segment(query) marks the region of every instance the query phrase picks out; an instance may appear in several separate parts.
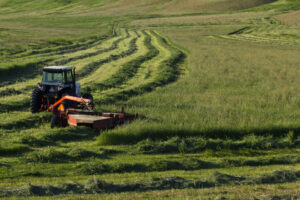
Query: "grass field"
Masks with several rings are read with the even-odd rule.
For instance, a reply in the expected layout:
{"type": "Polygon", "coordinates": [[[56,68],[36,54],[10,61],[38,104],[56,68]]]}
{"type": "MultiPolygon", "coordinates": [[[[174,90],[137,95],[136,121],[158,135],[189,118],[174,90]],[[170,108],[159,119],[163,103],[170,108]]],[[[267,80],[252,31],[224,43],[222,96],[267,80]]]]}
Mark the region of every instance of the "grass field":
{"type": "Polygon", "coordinates": [[[298,0],[207,0],[165,0],[161,1],[155,0],[93,0],[17,1],[0,0],[0,198],[17,199],[204,199],[300,199],[300,78],[299,58],[300,46],[300,4],[298,0]],[[41,78],[41,68],[47,65],[62,65],[75,66],[83,91],[90,90],[94,97],[97,111],[119,111],[123,105],[128,113],[139,113],[140,118],[134,122],[109,130],[98,132],[86,127],[49,128],[50,113],[31,114],[29,110],[29,99],[32,91],[41,78]]]}

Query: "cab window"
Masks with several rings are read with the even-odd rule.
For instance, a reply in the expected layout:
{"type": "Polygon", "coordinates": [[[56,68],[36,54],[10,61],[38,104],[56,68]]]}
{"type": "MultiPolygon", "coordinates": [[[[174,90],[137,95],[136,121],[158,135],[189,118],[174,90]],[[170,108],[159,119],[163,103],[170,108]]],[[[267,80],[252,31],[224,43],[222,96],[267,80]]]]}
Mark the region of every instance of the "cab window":
{"type": "Polygon", "coordinates": [[[42,81],[45,82],[62,82],[63,78],[63,74],[61,73],[56,73],[44,72],[43,75],[43,77],[42,81]]]}
{"type": "Polygon", "coordinates": [[[72,83],[73,78],[72,77],[72,71],[66,71],[65,74],[66,77],[65,78],[66,83],[72,83]]]}

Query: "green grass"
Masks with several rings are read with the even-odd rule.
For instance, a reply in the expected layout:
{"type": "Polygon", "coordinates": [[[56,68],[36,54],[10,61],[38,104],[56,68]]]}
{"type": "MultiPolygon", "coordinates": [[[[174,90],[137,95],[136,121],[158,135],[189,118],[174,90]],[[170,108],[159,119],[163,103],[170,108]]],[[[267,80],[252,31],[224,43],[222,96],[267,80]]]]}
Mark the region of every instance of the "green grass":
{"type": "Polygon", "coordinates": [[[295,0],[215,1],[120,0],[108,1],[97,0],[17,1],[0,0],[0,196],[9,199],[23,198],[36,199],[179,199],[220,198],[237,199],[262,198],[262,194],[270,198],[299,198],[299,155],[300,93],[299,70],[299,26],[285,24],[284,13],[290,12],[297,17],[299,2],[295,0]],[[122,105],[127,113],[139,113],[139,119],[111,130],[97,131],[84,127],[49,128],[50,113],[30,114],[29,101],[32,89],[41,78],[41,70],[44,65],[67,65],[76,67],[83,92],[91,90],[98,111],[120,112],[122,105]]]}

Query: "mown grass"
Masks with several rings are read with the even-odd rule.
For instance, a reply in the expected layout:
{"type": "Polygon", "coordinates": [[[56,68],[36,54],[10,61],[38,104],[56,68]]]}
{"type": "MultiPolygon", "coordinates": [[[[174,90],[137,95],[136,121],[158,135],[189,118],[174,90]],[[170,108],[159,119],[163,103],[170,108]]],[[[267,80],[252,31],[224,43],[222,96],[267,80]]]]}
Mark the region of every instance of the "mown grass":
{"type": "Polygon", "coordinates": [[[1,197],[16,195],[17,196],[29,196],[33,195],[42,196],[48,196],[71,193],[76,194],[81,193],[81,194],[104,193],[121,192],[136,191],[143,192],[141,191],[156,190],[176,189],[193,188],[195,189],[200,188],[208,188],[223,185],[238,185],[242,184],[246,185],[263,184],[272,184],[298,181],[300,176],[299,171],[275,171],[274,173],[256,177],[245,177],[229,175],[216,172],[207,180],[203,180],[199,179],[189,180],[179,177],[152,178],[154,179],[147,181],[131,182],[119,184],[106,183],[105,181],[93,178],[87,180],[85,184],[81,185],[76,183],[70,184],[62,184],[58,186],[45,185],[41,186],[28,185],[27,187],[11,188],[3,188],[1,191],[1,197]]]}
{"type": "Polygon", "coordinates": [[[100,136],[100,144],[134,143],[145,138],[168,138],[176,135],[180,136],[193,135],[224,138],[238,138],[245,134],[268,135],[280,136],[292,131],[297,135],[299,131],[298,94],[297,61],[296,56],[298,47],[283,47],[275,44],[265,45],[246,42],[212,39],[205,37],[198,36],[201,28],[195,28],[189,35],[179,27],[165,33],[172,35],[172,39],[182,44],[192,52],[189,58],[189,63],[195,63],[191,70],[190,75],[167,87],[158,89],[153,93],[131,99],[126,103],[131,112],[142,113],[146,120],[139,120],[125,127],[106,132],[100,136]],[[199,40],[201,41],[201,46],[194,46],[199,40]],[[256,55],[256,59],[252,59],[252,55],[256,55]],[[195,38],[194,42],[189,38],[195,38]],[[107,141],[103,140],[106,136],[107,141]],[[246,60],[245,64],[241,64],[246,60]]]}
{"type": "Polygon", "coordinates": [[[298,58],[299,46],[297,28],[281,24],[283,11],[298,9],[297,1],[230,1],[217,2],[209,1],[131,1],[125,0],[111,1],[25,1],[4,1],[0,2],[0,66],[1,72],[0,81],[0,193],[5,198],[36,198],[40,195],[47,199],[60,198],[70,199],[83,198],[109,198],[124,199],[156,197],[170,199],[190,197],[216,198],[215,192],[222,192],[224,197],[238,198],[259,197],[263,193],[273,198],[276,193],[283,199],[287,193],[297,198],[299,181],[299,103],[298,58]],[[47,64],[59,64],[76,66],[84,92],[88,90],[93,93],[98,111],[119,111],[124,104],[128,113],[139,113],[140,119],[112,130],[98,132],[86,127],[49,128],[51,114],[43,113],[33,115],[28,112],[29,93],[40,79],[40,68],[47,64]],[[254,8],[263,3],[269,3],[254,8]]]}

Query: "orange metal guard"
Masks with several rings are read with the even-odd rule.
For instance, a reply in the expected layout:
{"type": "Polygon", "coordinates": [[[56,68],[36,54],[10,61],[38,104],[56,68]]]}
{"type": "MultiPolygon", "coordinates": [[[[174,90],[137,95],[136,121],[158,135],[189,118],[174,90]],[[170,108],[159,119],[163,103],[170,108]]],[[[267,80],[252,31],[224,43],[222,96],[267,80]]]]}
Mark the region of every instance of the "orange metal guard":
{"type": "Polygon", "coordinates": [[[54,108],[58,105],[65,100],[69,100],[81,103],[87,105],[91,102],[89,101],[91,100],[82,98],[66,95],[68,96],[65,96],[56,102],[51,106],[47,109],[47,112],[52,111],[54,111],[54,108]]]}

